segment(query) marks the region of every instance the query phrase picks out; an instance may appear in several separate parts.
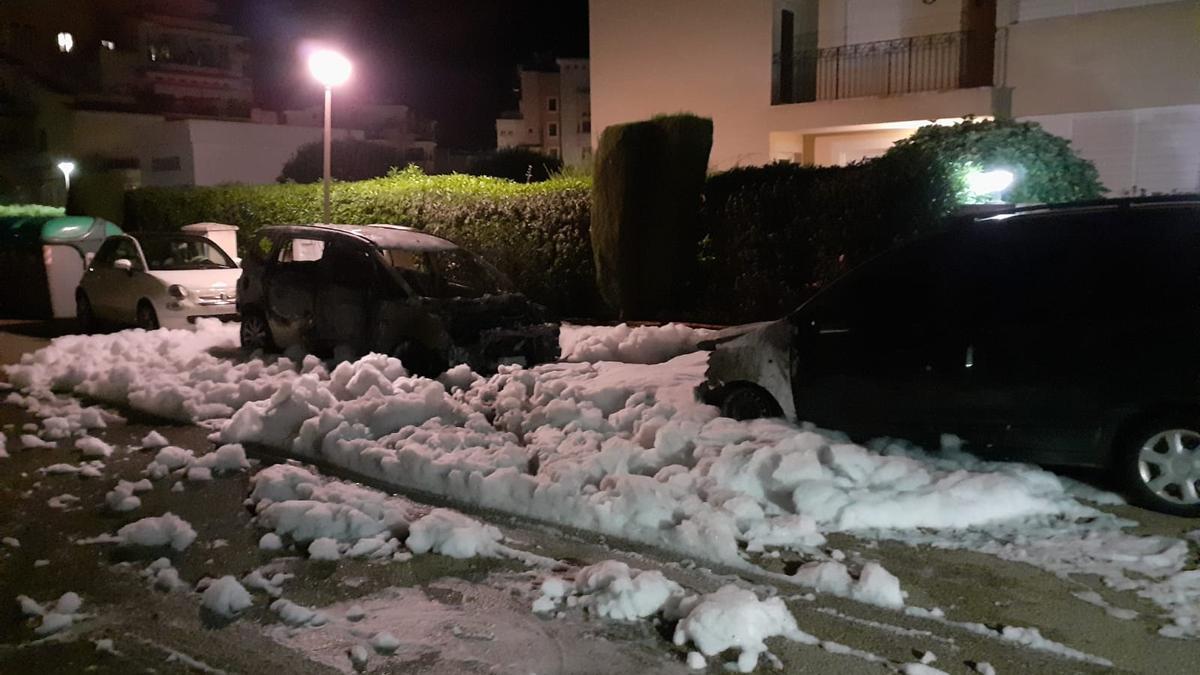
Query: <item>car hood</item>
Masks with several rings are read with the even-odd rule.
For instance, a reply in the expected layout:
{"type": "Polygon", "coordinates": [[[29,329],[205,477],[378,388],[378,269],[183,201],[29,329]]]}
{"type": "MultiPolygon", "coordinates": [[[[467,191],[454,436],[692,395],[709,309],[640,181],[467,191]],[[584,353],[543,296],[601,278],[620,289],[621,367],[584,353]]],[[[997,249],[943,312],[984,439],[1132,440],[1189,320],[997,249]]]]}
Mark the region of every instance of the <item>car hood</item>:
{"type": "Polygon", "coordinates": [[[239,268],[229,269],[153,271],[147,273],[168,285],[178,284],[193,291],[223,291],[231,295],[236,292],[237,281],[243,271],[239,268]]]}

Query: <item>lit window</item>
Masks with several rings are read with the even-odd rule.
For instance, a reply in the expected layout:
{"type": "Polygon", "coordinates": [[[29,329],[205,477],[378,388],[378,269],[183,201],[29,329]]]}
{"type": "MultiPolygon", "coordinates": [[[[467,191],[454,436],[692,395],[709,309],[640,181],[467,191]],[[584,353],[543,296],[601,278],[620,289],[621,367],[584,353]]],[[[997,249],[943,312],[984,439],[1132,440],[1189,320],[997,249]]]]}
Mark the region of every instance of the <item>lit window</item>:
{"type": "Polygon", "coordinates": [[[60,52],[64,53],[68,53],[72,51],[74,46],[74,42],[72,34],[68,32],[61,32],[57,34],[57,44],[60,52]]]}
{"type": "Polygon", "coordinates": [[[115,42],[108,40],[100,40],[101,47],[110,51],[115,50],[115,42]]]}

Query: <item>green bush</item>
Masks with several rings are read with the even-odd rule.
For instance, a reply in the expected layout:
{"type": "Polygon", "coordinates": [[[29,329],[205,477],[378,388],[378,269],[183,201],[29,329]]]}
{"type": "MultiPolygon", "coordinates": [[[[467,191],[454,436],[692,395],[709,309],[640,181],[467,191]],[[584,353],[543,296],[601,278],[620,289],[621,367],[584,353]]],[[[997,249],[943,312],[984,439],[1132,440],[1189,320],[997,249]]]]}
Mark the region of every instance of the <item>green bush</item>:
{"type": "Polygon", "coordinates": [[[65,215],[66,211],[63,207],[58,207],[35,204],[0,204],[0,217],[55,217],[65,215]]]}
{"type": "Polygon", "coordinates": [[[731,170],[708,178],[699,227],[694,233],[698,249],[693,269],[681,275],[681,296],[694,298],[694,304],[680,312],[704,321],[731,323],[776,318],[791,310],[846,271],[903,240],[938,227],[954,206],[954,179],[948,170],[919,156],[880,158],[844,167],[813,167],[784,163],[731,170]]]}
{"type": "MultiPolygon", "coordinates": [[[[459,175],[427,176],[413,166],[380,179],[332,184],[332,221],[349,224],[385,223],[412,226],[453,240],[483,256],[509,275],[518,288],[560,313],[572,316],[590,315],[597,303],[589,235],[589,181],[578,178],[558,178],[539,183],[522,184],[500,179],[459,175]]],[[[259,227],[276,224],[312,223],[321,221],[321,184],[279,184],[275,185],[174,188],[143,188],[126,193],[126,230],[174,230],[193,222],[221,222],[237,225],[243,246],[259,227]]]]}
{"type": "Polygon", "coordinates": [[[1004,202],[1023,203],[1056,203],[1100,198],[1108,190],[1101,184],[1094,163],[1076,155],[1068,140],[1047,132],[1034,122],[1020,122],[1009,119],[981,120],[968,119],[958,124],[950,126],[929,125],[919,129],[911,136],[896,143],[884,156],[902,161],[937,162],[956,177],[957,202],[970,203],[983,199],[969,193],[963,180],[965,173],[974,170],[1005,169],[1014,172],[1015,180],[1011,188],[1002,194],[1004,202]]]}
{"type": "Polygon", "coordinates": [[[678,281],[677,264],[694,256],[686,232],[695,227],[713,135],[712,120],[689,115],[674,115],[607,127],[601,137],[594,166],[591,238],[600,292],[611,307],[617,310],[622,318],[648,319],[661,317],[670,306],[672,293],[678,281]]]}
{"type": "Polygon", "coordinates": [[[526,148],[507,148],[494,151],[475,158],[470,162],[467,173],[471,175],[503,178],[519,182],[541,182],[549,179],[562,170],[563,164],[560,158],[545,155],[526,148]]]}
{"type": "MultiPolygon", "coordinates": [[[[335,180],[352,181],[364,180],[386,176],[391,169],[408,165],[404,153],[393,147],[373,142],[355,139],[339,139],[331,141],[331,175],[335,180]]],[[[317,141],[300,146],[295,153],[283,166],[278,182],[312,183],[323,180],[323,142],[317,141]]]]}

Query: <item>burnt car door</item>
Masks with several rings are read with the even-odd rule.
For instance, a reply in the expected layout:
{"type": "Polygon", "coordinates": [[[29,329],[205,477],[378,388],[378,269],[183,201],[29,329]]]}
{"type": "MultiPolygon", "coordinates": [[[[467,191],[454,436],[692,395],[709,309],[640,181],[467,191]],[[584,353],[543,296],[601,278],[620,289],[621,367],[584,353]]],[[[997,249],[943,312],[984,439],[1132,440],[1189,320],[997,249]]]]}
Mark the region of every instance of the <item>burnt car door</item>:
{"type": "Polygon", "coordinates": [[[864,265],[799,309],[791,318],[797,330],[792,379],[797,418],[826,428],[844,431],[859,440],[880,436],[899,436],[922,442],[933,440],[957,414],[957,396],[968,361],[964,318],[972,277],[961,259],[962,238],[948,232],[901,247],[864,265]]]}
{"type": "Polygon", "coordinates": [[[354,237],[334,236],[329,242],[318,265],[320,281],[315,290],[314,322],[312,328],[313,343],[330,348],[345,344],[359,354],[365,352],[369,341],[369,319],[380,281],[378,263],[369,244],[354,237]]]}
{"type": "Polygon", "coordinates": [[[267,317],[275,342],[282,348],[297,344],[306,346],[313,320],[317,288],[320,283],[320,262],[324,255],[327,242],[321,234],[301,234],[283,237],[264,277],[264,289],[267,301],[267,317]]]}

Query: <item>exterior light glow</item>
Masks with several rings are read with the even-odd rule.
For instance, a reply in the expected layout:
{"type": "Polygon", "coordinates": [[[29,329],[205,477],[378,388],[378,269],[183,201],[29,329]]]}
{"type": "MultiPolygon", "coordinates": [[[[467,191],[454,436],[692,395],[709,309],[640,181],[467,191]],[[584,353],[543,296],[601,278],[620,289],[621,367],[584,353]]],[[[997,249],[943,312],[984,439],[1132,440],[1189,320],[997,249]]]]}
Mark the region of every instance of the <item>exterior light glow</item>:
{"type": "Polygon", "coordinates": [[[968,191],[975,197],[984,197],[988,196],[997,197],[1014,183],[1014,174],[1010,171],[1002,169],[996,169],[987,171],[973,171],[967,174],[966,179],[968,191]]]}
{"type": "Polygon", "coordinates": [[[335,51],[327,49],[321,49],[312,53],[308,59],[308,65],[311,73],[318,82],[328,89],[341,85],[349,78],[352,67],[350,61],[343,55],[335,51]]]}
{"type": "Polygon", "coordinates": [[[71,52],[74,46],[74,42],[72,34],[68,32],[61,32],[57,34],[57,44],[60,52],[67,53],[71,52]]]}
{"type": "Polygon", "coordinates": [[[115,43],[110,40],[100,40],[101,47],[110,51],[115,50],[115,43]]]}
{"type": "Polygon", "coordinates": [[[69,193],[70,187],[70,176],[76,170],[76,165],[73,161],[67,160],[59,162],[56,166],[63,174],[66,192],[69,193]]]}

